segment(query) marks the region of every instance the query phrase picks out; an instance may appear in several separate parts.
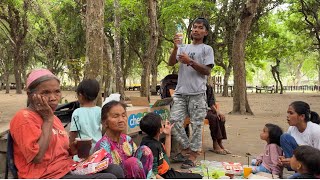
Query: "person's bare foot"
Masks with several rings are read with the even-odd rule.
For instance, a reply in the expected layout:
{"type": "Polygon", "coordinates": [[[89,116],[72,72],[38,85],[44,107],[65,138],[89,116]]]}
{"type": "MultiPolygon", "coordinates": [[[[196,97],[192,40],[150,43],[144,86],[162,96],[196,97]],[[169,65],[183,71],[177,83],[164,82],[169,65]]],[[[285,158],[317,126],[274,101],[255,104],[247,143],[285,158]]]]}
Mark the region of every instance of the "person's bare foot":
{"type": "Polygon", "coordinates": [[[218,139],[220,140],[217,140],[217,142],[221,149],[225,149],[222,143],[222,139],[218,139]]]}
{"type": "Polygon", "coordinates": [[[216,139],[214,142],[213,140],[213,151],[222,151],[223,150],[223,146],[222,148],[216,139]]]}
{"type": "Polygon", "coordinates": [[[188,148],[187,149],[183,149],[181,150],[181,154],[184,156],[188,156],[189,155],[191,150],[188,148]]]}
{"type": "Polygon", "coordinates": [[[222,144],[222,139],[218,140],[217,141],[217,142],[222,150],[225,151],[226,154],[231,154],[231,151],[227,150],[229,149],[224,148],[224,146],[222,144]]]}
{"type": "Polygon", "coordinates": [[[199,154],[198,152],[192,151],[190,149],[190,153],[188,159],[183,162],[181,166],[182,169],[188,169],[194,167],[195,167],[195,162],[197,158],[197,157],[199,154]]]}

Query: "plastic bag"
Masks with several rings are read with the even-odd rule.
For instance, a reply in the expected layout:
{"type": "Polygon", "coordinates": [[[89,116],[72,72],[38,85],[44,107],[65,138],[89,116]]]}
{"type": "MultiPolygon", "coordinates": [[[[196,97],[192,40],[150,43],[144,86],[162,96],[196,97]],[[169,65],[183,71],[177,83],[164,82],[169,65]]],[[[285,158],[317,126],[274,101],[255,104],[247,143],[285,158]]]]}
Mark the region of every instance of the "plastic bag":
{"type": "Polygon", "coordinates": [[[110,96],[106,98],[102,104],[102,107],[109,102],[115,100],[116,101],[120,101],[120,97],[121,95],[117,93],[113,93],[115,94],[110,94],[110,96]]]}
{"type": "Polygon", "coordinates": [[[71,167],[71,174],[77,175],[81,175],[94,174],[105,169],[107,169],[109,160],[108,158],[105,158],[107,153],[105,149],[101,149],[95,152],[85,160],[79,162],[75,162],[71,167]]]}

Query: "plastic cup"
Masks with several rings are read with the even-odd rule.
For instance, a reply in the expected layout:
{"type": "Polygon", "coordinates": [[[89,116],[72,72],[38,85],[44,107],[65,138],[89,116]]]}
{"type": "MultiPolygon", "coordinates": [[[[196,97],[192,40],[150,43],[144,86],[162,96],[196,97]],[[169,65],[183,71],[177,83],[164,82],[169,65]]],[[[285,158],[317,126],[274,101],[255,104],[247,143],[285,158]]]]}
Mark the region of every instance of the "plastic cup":
{"type": "Polygon", "coordinates": [[[248,178],[249,176],[252,172],[252,167],[245,166],[244,168],[243,166],[243,174],[244,178],[248,178]]]}
{"type": "Polygon", "coordinates": [[[76,146],[78,153],[78,157],[81,158],[87,158],[90,154],[91,147],[92,143],[92,138],[76,138],[77,143],[76,146]]]}

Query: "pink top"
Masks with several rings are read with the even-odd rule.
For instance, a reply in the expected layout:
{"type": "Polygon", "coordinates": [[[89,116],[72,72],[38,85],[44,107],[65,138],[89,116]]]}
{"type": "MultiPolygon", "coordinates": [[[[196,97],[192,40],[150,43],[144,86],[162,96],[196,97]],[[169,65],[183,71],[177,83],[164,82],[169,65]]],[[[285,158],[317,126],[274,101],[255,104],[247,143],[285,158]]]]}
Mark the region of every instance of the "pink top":
{"type": "Polygon", "coordinates": [[[283,168],[278,165],[278,159],[280,158],[278,157],[283,155],[283,151],[282,151],[281,147],[276,144],[272,143],[274,144],[268,144],[265,146],[265,150],[264,153],[263,153],[256,158],[258,160],[262,160],[262,165],[267,169],[273,174],[279,175],[283,173],[282,172],[283,168]]]}

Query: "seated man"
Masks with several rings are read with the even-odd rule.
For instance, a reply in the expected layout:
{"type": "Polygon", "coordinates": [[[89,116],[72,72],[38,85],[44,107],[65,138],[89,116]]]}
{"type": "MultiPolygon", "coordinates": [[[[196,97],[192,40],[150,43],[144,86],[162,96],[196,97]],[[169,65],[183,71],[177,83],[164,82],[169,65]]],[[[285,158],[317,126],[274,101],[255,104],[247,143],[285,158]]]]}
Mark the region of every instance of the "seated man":
{"type": "Polygon", "coordinates": [[[213,142],[213,149],[209,151],[211,151],[218,154],[224,155],[232,153],[229,150],[225,149],[223,145],[222,144],[222,140],[227,138],[225,126],[225,116],[217,110],[217,108],[214,95],[212,86],[211,86],[207,84],[207,92],[206,90],[208,107],[210,108],[207,113],[206,120],[208,118],[210,131],[213,142]]]}

